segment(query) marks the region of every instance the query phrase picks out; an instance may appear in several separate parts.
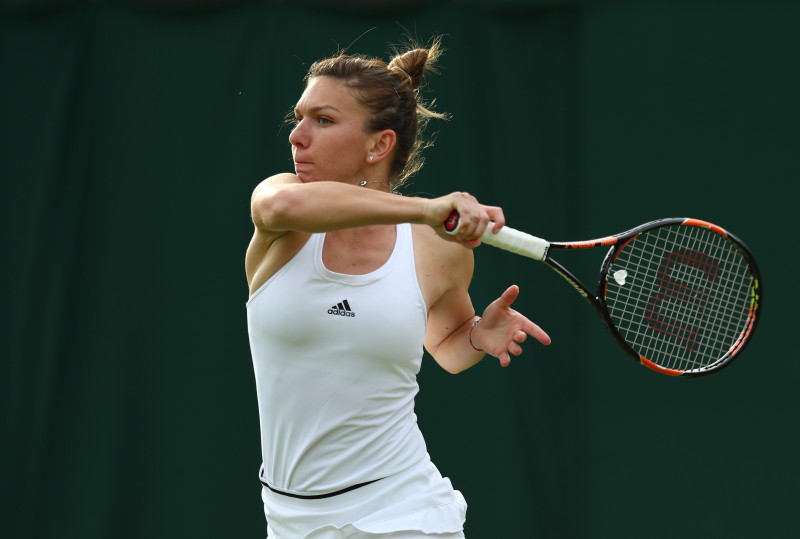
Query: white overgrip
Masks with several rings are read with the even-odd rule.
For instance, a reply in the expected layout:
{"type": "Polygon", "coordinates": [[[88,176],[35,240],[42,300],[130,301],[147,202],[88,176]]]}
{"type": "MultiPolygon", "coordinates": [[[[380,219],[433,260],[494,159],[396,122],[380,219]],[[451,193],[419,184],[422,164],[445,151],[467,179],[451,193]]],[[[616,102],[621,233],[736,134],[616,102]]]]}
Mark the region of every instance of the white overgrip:
{"type": "Polygon", "coordinates": [[[492,222],[481,237],[481,241],[487,244],[519,255],[528,257],[540,261],[545,259],[550,243],[545,240],[509,227],[505,225],[496,235],[492,231],[492,222]]]}
{"type": "MultiPolygon", "coordinates": [[[[483,243],[526,257],[541,261],[545,259],[550,243],[545,240],[509,227],[505,225],[496,235],[491,231],[494,223],[490,221],[489,225],[481,237],[483,243]]],[[[452,235],[457,233],[460,223],[460,218],[458,212],[454,210],[443,224],[445,232],[452,235]]]]}

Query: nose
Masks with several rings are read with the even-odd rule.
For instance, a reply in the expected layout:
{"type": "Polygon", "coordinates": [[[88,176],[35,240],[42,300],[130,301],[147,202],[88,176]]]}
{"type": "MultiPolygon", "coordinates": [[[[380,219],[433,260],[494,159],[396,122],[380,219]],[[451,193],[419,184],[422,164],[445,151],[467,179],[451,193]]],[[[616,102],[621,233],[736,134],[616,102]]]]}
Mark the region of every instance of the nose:
{"type": "Polygon", "coordinates": [[[303,148],[308,146],[308,137],[305,126],[305,120],[301,120],[292,130],[289,136],[289,141],[293,146],[298,147],[303,147],[303,148]]]}

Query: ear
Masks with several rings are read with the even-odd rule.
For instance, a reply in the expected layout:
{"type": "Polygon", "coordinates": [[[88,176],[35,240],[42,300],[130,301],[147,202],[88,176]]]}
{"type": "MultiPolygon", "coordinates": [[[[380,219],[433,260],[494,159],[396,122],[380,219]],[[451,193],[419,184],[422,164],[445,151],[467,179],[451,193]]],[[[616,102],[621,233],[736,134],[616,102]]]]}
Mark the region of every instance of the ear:
{"type": "Polygon", "coordinates": [[[392,129],[387,129],[374,134],[371,138],[371,146],[368,150],[367,159],[369,163],[376,163],[382,160],[391,154],[396,144],[397,135],[392,129]]]}

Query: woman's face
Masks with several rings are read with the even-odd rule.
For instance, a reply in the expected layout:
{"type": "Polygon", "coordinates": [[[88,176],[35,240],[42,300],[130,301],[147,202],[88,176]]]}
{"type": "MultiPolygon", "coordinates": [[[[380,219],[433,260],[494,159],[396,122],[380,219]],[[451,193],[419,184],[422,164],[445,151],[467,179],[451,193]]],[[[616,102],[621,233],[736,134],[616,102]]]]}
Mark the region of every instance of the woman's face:
{"type": "Polygon", "coordinates": [[[370,135],[364,129],[366,111],[356,100],[349,89],[337,80],[325,77],[311,79],[295,108],[295,126],[289,137],[297,176],[304,182],[327,180],[354,183],[363,179],[366,175],[368,153],[372,143],[370,135]]]}

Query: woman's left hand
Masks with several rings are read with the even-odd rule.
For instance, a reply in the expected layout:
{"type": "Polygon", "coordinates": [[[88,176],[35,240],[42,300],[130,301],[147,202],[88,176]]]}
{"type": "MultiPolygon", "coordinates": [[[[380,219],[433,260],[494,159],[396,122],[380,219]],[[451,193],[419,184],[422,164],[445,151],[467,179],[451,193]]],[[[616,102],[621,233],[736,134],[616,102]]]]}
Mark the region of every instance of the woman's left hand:
{"type": "Polygon", "coordinates": [[[510,365],[510,355],[519,356],[522,352],[521,344],[530,336],[545,345],[549,345],[551,341],[550,337],[537,325],[521,314],[511,308],[512,303],[516,300],[519,294],[519,287],[513,284],[496,300],[485,309],[480,323],[474,327],[471,338],[474,346],[499,359],[502,367],[510,365]]]}

